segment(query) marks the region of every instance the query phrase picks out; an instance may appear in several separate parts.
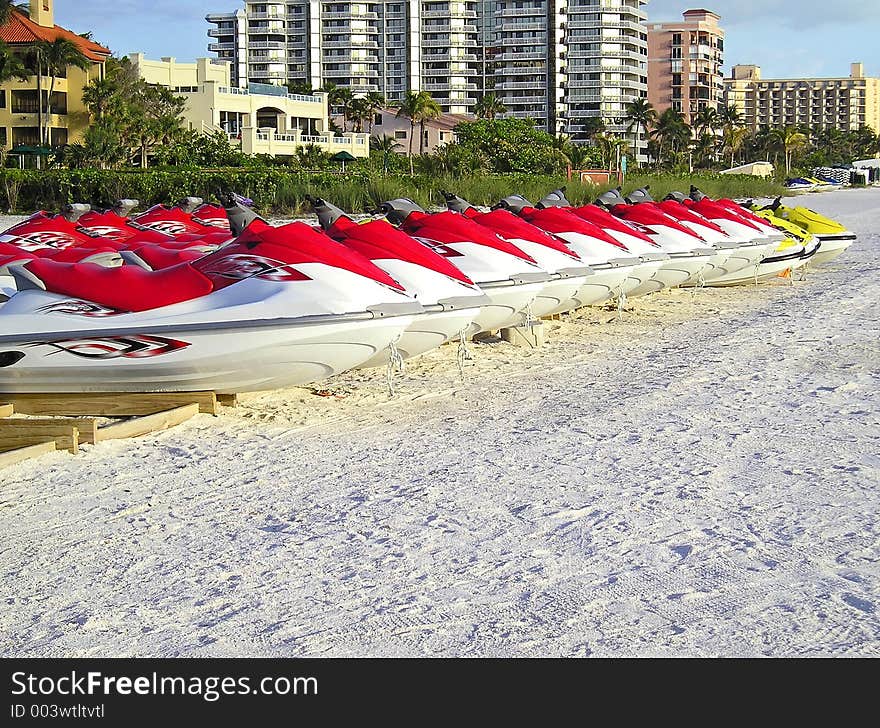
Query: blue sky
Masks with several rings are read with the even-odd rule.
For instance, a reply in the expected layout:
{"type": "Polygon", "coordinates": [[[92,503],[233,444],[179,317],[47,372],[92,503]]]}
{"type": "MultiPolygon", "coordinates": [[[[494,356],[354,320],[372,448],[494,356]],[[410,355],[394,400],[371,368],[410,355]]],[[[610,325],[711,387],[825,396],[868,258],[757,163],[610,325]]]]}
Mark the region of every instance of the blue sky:
{"type": "MultiPolygon", "coordinates": [[[[727,36],[725,73],[734,63],[754,63],[761,66],[765,77],[815,76],[848,76],[850,61],[863,61],[868,75],[880,76],[880,2],[876,0],[731,0],[715,1],[706,7],[720,13],[727,36]]],[[[56,22],[79,32],[92,29],[96,38],[120,54],[141,51],[153,58],[172,55],[183,61],[207,55],[207,23],[203,20],[206,12],[224,12],[244,6],[236,0],[56,0],[56,22]]],[[[679,19],[682,11],[690,7],[703,7],[698,4],[684,4],[678,0],[651,0],[646,7],[650,20],[679,19]]]]}

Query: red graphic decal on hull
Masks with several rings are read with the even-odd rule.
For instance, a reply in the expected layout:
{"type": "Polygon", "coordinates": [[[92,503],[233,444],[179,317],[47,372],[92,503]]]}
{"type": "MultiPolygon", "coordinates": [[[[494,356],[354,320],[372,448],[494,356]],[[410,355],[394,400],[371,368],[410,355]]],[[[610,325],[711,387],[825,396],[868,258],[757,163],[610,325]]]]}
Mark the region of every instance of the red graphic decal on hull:
{"type": "Polygon", "coordinates": [[[162,337],[142,335],[75,339],[51,342],[34,342],[28,346],[48,345],[56,349],[56,353],[65,352],[86,359],[146,358],[168,354],[189,347],[191,343],[162,337]]]}
{"type": "Polygon", "coordinates": [[[36,310],[40,313],[57,313],[82,316],[92,318],[100,318],[118,315],[123,312],[117,310],[104,307],[94,303],[78,300],[69,300],[47,305],[36,310]]]}

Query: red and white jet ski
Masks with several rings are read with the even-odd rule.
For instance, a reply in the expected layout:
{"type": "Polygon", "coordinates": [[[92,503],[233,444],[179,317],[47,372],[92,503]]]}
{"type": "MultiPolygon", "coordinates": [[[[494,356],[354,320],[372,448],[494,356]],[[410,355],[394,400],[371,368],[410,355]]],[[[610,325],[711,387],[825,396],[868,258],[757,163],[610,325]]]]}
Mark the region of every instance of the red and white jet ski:
{"type": "Polygon", "coordinates": [[[211,390],[228,393],[265,390],[317,381],[362,364],[400,337],[424,310],[392,277],[359,254],[302,222],[275,228],[255,219],[233,243],[197,260],[155,270],[132,264],[114,268],[37,259],[9,266],[18,291],[0,309],[0,392],[131,392],[211,390]]]}
{"type": "MultiPolygon", "coordinates": [[[[480,313],[483,306],[490,303],[488,297],[459,269],[447,258],[393,226],[385,219],[372,220],[358,224],[337,207],[321,199],[309,199],[325,234],[364,256],[399,282],[424,307],[424,313],[417,316],[395,344],[396,349],[405,360],[435,348],[468,330],[480,313]]],[[[387,348],[362,364],[361,368],[387,364],[391,352],[387,348]]]]}

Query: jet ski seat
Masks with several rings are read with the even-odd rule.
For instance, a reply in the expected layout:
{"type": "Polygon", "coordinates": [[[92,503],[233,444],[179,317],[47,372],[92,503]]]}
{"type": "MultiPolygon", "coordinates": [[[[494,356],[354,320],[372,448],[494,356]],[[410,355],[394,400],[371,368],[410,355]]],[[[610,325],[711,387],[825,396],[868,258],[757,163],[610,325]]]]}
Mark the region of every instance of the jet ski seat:
{"type": "Polygon", "coordinates": [[[197,298],[211,293],[214,288],[210,279],[190,265],[185,263],[159,271],[147,271],[137,266],[127,266],[108,268],[92,264],[72,263],[60,263],[50,260],[34,259],[11,271],[20,290],[37,288],[49,292],[81,299],[122,312],[135,312],[151,310],[197,298]]]}
{"type": "Polygon", "coordinates": [[[121,255],[126,262],[138,265],[146,270],[159,270],[169,268],[182,263],[188,263],[205,256],[204,252],[192,249],[183,249],[177,250],[155,245],[147,245],[136,249],[124,251],[121,255]]]}

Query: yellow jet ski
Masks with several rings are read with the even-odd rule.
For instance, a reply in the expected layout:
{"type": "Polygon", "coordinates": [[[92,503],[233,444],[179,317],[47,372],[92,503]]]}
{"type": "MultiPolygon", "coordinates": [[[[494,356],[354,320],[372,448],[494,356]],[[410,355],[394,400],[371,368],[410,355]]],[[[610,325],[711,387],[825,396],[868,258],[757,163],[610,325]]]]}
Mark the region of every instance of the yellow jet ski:
{"type": "Polygon", "coordinates": [[[795,270],[803,267],[811,261],[821,248],[821,243],[815,236],[789,221],[777,216],[768,209],[751,211],[756,215],[766,220],[771,224],[785,233],[787,237],[777,246],[773,253],[763,259],[758,268],[758,277],[771,277],[762,274],[770,273],[777,274],[786,270],[795,270]]]}
{"type": "Polygon", "coordinates": [[[772,213],[776,218],[780,218],[810,233],[820,241],[820,249],[814,257],[812,264],[817,265],[827,263],[844,253],[857,238],[856,234],[848,230],[841,224],[823,215],[808,208],[800,206],[791,208],[781,204],[781,198],[777,198],[773,203],[764,209],[772,213]]]}

